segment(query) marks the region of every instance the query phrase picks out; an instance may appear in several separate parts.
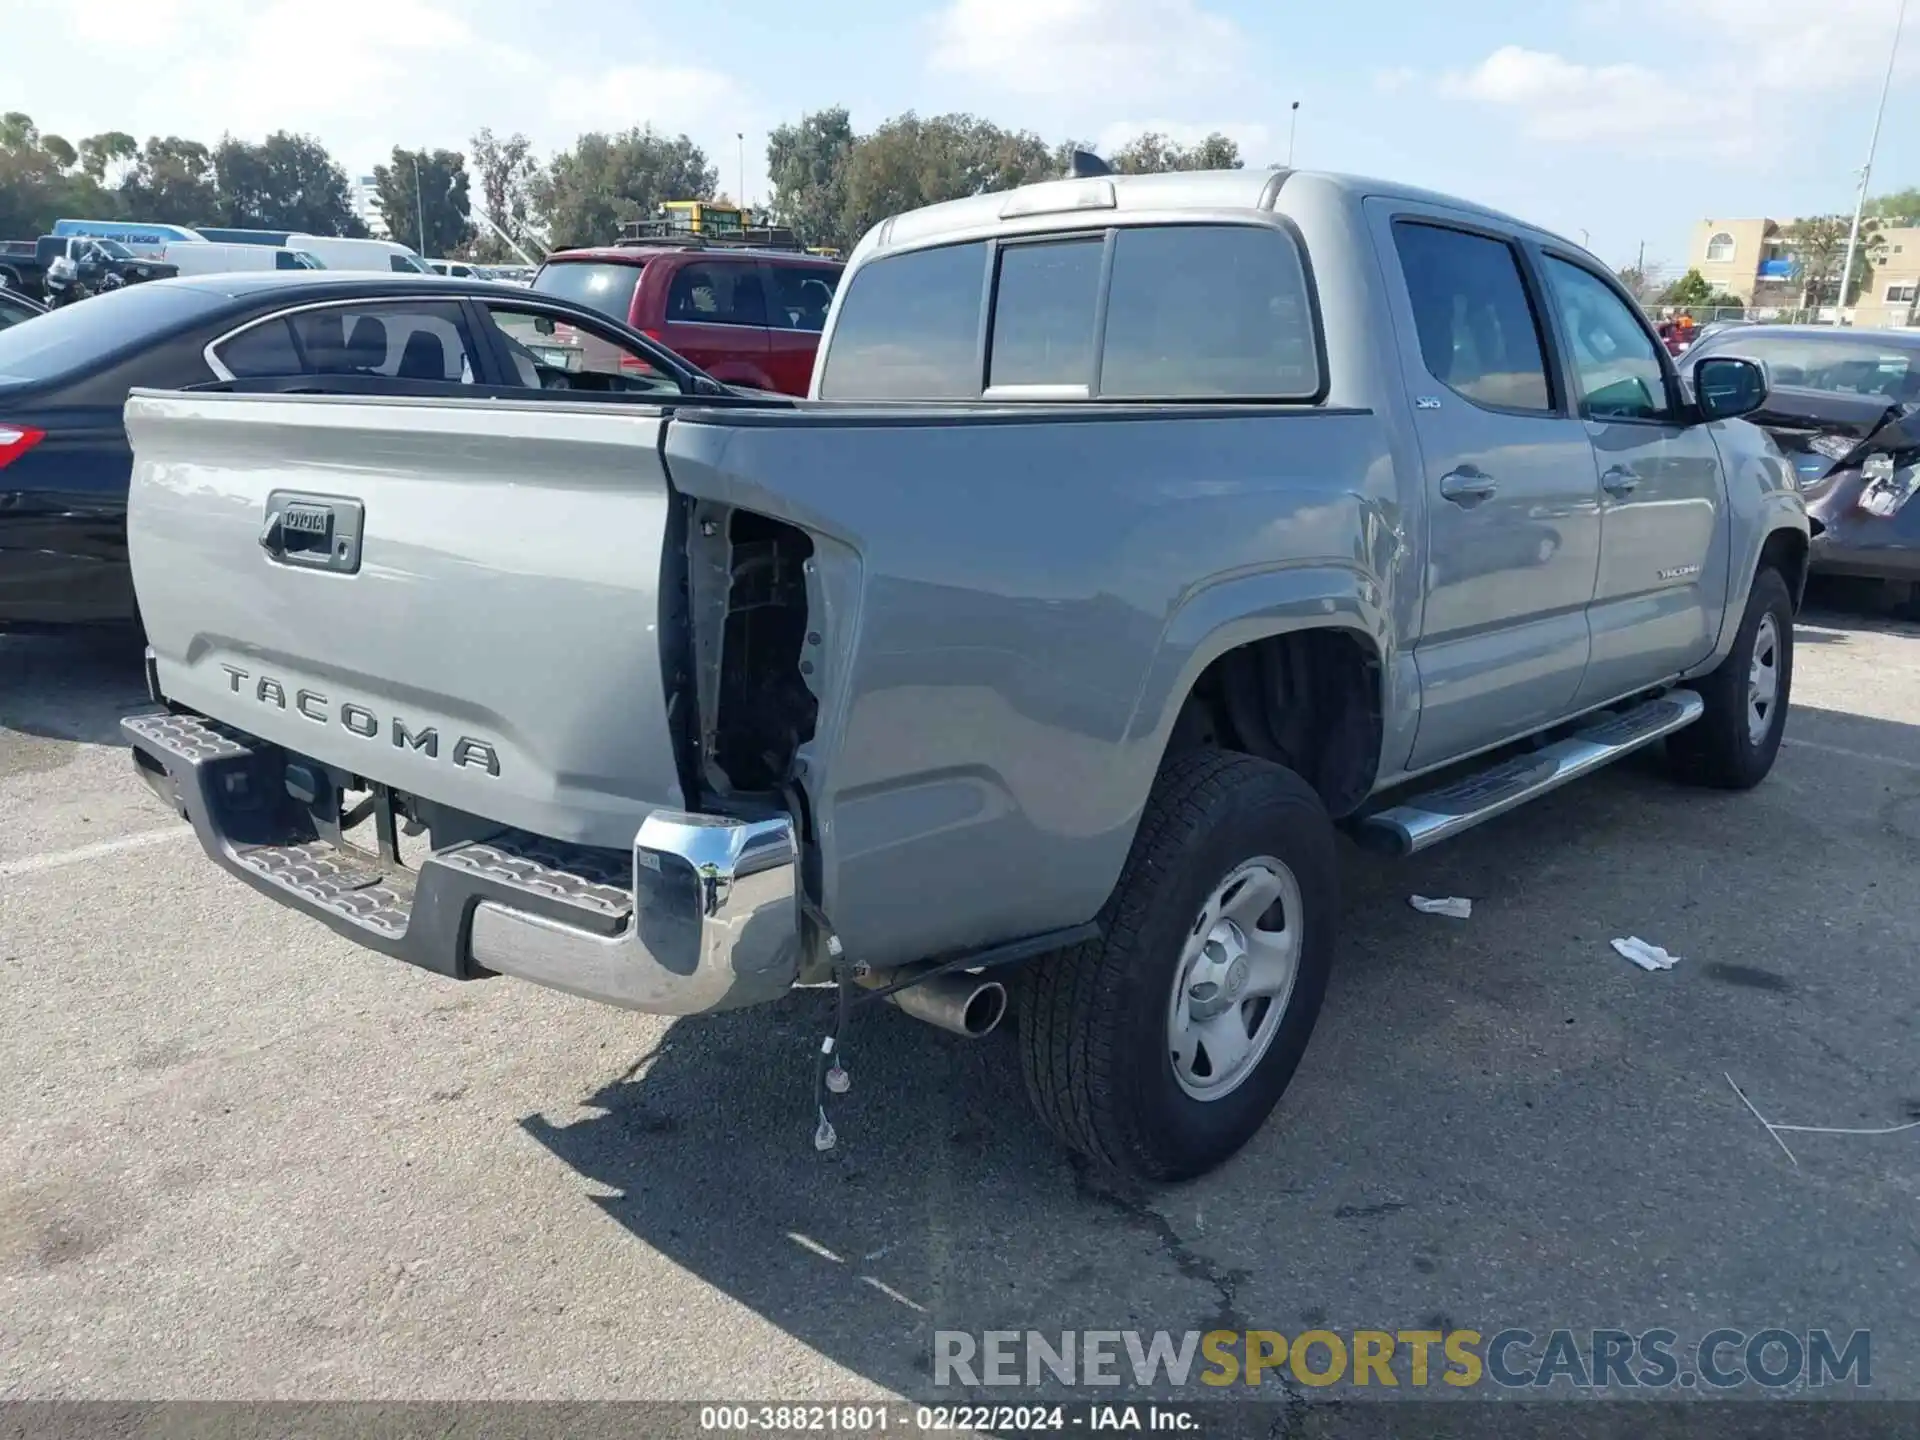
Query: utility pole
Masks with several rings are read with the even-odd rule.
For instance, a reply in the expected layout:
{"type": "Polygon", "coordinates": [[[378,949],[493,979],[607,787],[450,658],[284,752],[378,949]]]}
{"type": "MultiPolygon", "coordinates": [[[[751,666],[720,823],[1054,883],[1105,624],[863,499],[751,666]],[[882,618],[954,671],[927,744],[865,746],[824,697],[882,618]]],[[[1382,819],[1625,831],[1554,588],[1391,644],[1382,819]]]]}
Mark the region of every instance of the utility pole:
{"type": "Polygon", "coordinates": [[[416,184],[416,209],[417,235],[420,248],[418,253],[422,259],[429,258],[424,235],[424,213],[418,155],[416,151],[412,157],[413,172],[416,184]]]}
{"type": "Polygon", "coordinates": [[[1835,324],[1839,326],[1851,279],[1870,176],[1891,84],[1908,0],[1898,0],[1896,23],[1889,55],[1886,74],[1875,115],[1865,164],[1862,168],[1835,308],[1835,324]]]}
{"type": "Polygon", "coordinates": [[[1302,102],[1296,100],[1291,103],[1290,114],[1289,146],[1288,151],[1287,167],[1290,171],[1294,165],[1295,143],[1297,132],[1298,113],[1302,102]]]}
{"type": "Polygon", "coordinates": [[[739,186],[737,202],[741,208],[744,220],[746,209],[746,198],[744,175],[744,132],[736,132],[736,137],[738,144],[738,172],[739,186]]]}

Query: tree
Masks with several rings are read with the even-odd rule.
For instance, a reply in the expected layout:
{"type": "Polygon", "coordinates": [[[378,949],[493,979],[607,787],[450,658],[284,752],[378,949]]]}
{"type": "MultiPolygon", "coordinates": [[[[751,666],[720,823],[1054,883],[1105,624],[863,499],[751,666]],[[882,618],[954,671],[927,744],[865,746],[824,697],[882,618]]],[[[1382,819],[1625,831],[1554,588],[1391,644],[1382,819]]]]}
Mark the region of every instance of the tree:
{"type": "Polygon", "coordinates": [[[226,135],[214,150],[212,160],[218,192],[215,209],[220,224],[232,227],[278,229],[322,235],[365,235],[365,227],[354,212],[346,172],[316,139],[280,130],[256,145],[226,135]]]}
{"type": "Polygon", "coordinates": [[[845,247],[853,242],[843,229],[845,205],[845,165],[857,142],[846,107],[836,107],[804,115],[797,124],[779,126],[769,135],[767,153],[768,172],[773,188],[771,207],[778,222],[791,226],[805,243],[845,247]]]}
{"type": "Polygon", "coordinates": [[[1920,187],[1908,187],[1900,190],[1876,197],[1868,202],[1868,213],[1886,222],[1891,226],[1909,226],[1920,224],[1920,187]]]}
{"type": "Polygon", "coordinates": [[[216,213],[217,191],[211,151],[202,143],[175,136],[148,138],[119,189],[120,206],[133,218],[185,225],[204,223],[216,213]]]}
{"type": "Polygon", "coordinates": [[[136,138],[127,132],[109,131],[81,140],[78,151],[82,173],[107,189],[117,190],[127,177],[139,157],[139,146],[136,138]],[[119,167],[110,178],[109,167],[119,167]]]}
{"type": "Polygon", "coordinates": [[[1159,133],[1150,131],[1142,134],[1115,153],[1109,164],[1120,173],[1133,174],[1214,169],[1236,169],[1245,167],[1236,142],[1219,132],[1210,133],[1198,144],[1190,147],[1182,146],[1159,133]]]}
{"type": "Polygon", "coordinates": [[[1657,292],[1657,284],[1646,270],[1637,265],[1628,265],[1616,271],[1616,277],[1634,299],[1644,305],[1653,300],[1657,292]]]}
{"type": "Polygon", "coordinates": [[[469,183],[463,154],[445,149],[412,151],[395,146],[390,165],[376,165],[373,174],[379,208],[394,240],[415,245],[422,257],[437,257],[457,253],[473,233],[469,217],[469,183]]]}
{"type": "MultiPolygon", "coordinates": [[[[470,141],[482,208],[488,219],[517,239],[526,239],[533,227],[533,194],[538,171],[529,139],[519,132],[504,140],[496,138],[490,128],[482,127],[470,141]]],[[[475,255],[483,262],[512,263],[520,258],[491,231],[484,229],[475,242],[475,255]]]]}
{"type": "Polygon", "coordinates": [[[1844,298],[1839,298],[1842,287],[1840,283],[1852,218],[1838,215],[1800,219],[1782,231],[1781,237],[1789,249],[1795,279],[1801,286],[1801,307],[1852,303],[1864,278],[1865,269],[1882,262],[1886,248],[1877,216],[1862,219],[1853,271],[1847,278],[1844,298]]]}
{"type": "Polygon", "coordinates": [[[115,201],[96,178],[85,173],[82,154],[58,135],[42,135],[26,113],[10,112],[0,116],[0,238],[27,238],[45,234],[59,217],[104,218],[112,213],[115,201]]]}
{"type": "Polygon", "coordinates": [[[1698,269],[1689,269],[1680,279],[1674,282],[1658,295],[1656,303],[1662,306],[1696,310],[1743,310],[1746,304],[1737,295],[1715,290],[1698,269]]]}
{"type": "Polygon", "coordinates": [[[1008,131],[971,115],[955,114],[924,119],[910,112],[887,122],[856,143],[844,162],[845,192],[841,234],[851,237],[861,235],[882,219],[909,209],[1056,177],[1060,172],[1053,148],[1031,131],[1008,131]]]}
{"type": "Polygon", "coordinates": [[[663,202],[675,199],[711,199],[719,176],[703,151],[684,134],[669,138],[647,127],[617,133],[589,132],[580,136],[573,149],[558,154],[532,187],[533,200],[547,221],[551,243],[557,247],[612,242],[623,222],[655,216],[663,202]]]}

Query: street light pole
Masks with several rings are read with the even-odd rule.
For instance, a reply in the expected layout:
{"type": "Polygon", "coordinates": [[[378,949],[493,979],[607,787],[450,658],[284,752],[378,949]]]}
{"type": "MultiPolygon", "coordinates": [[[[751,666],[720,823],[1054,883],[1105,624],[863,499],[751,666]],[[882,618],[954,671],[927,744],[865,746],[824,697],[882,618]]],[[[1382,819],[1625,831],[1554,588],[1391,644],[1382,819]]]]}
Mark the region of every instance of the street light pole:
{"type": "Polygon", "coordinates": [[[416,184],[416,208],[417,236],[420,247],[419,253],[422,259],[427,258],[424,231],[424,212],[418,156],[417,151],[412,157],[413,172],[416,184]]]}
{"type": "Polygon", "coordinates": [[[738,144],[738,167],[739,189],[737,201],[744,215],[746,208],[746,197],[744,177],[744,132],[736,132],[736,137],[738,144]]]}
{"type": "Polygon", "coordinates": [[[1898,0],[1896,20],[1886,73],[1874,120],[1865,164],[1862,168],[1835,307],[1835,324],[1839,325],[1852,275],[1872,167],[1894,71],[1908,0],[1898,0]]]}
{"type": "Polygon", "coordinates": [[[1287,168],[1292,169],[1294,164],[1295,142],[1297,134],[1297,121],[1301,102],[1295,99],[1291,104],[1288,157],[1287,162],[1287,168]]]}

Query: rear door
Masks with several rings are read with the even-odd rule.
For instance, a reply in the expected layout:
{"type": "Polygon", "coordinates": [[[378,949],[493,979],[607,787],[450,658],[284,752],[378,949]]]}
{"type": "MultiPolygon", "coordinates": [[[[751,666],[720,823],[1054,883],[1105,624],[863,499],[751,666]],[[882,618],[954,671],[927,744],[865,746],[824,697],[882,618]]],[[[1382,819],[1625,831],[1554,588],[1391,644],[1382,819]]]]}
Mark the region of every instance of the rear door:
{"type": "Polygon", "coordinates": [[[1394,301],[1402,367],[1412,404],[1428,490],[1428,563],[1424,625],[1414,653],[1421,681],[1421,717],[1411,760],[1414,767],[1434,765],[1554,721],[1570,709],[1589,655],[1587,609],[1592,597],[1599,549],[1599,515],[1592,447],[1553,365],[1537,282],[1516,239],[1481,222],[1428,207],[1376,200],[1368,203],[1382,257],[1400,271],[1394,301]]]}
{"type": "Polygon", "coordinates": [[[768,302],[769,370],[775,389],[798,397],[808,394],[820,337],[841,271],[827,266],[787,264],[770,260],[762,265],[762,281],[768,302]]]}
{"type": "Polygon", "coordinates": [[[663,321],[663,343],[718,379],[768,389],[776,389],[768,370],[770,347],[765,294],[758,262],[752,256],[706,256],[678,261],[667,287],[663,321]]]}
{"type": "Polygon", "coordinates": [[[1602,547],[1591,617],[1592,654],[1575,703],[1584,709],[1666,680],[1709,655],[1716,641],[1726,600],[1730,544],[1720,460],[1710,427],[1688,421],[1668,359],[1639,311],[1607,276],[1571,253],[1549,249],[1540,253],[1554,322],[1599,471],[1602,547]]]}

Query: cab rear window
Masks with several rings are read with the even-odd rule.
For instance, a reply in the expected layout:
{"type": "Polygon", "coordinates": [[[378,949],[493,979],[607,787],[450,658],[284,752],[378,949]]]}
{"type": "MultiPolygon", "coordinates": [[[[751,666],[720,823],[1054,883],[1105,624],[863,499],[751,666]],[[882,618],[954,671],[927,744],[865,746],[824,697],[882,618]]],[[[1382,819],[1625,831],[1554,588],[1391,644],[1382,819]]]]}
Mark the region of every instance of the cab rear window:
{"type": "Polygon", "coordinates": [[[635,288],[642,274],[643,266],[620,263],[600,263],[584,261],[550,262],[538,271],[531,287],[535,292],[552,295],[584,305],[624,324],[628,323],[635,288]]]}
{"type": "Polygon", "coordinates": [[[1322,372],[1309,279],[1301,250],[1290,231],[1262,223],[1122,227],[1108,232],[937,247],[874,260],[853,273],[823,361],[820,394],[831,399],[918,400],[1015,397],[1024,386],[1112,401],[1196,400],[1311,401],[1322,392],[1322,372]]]}

